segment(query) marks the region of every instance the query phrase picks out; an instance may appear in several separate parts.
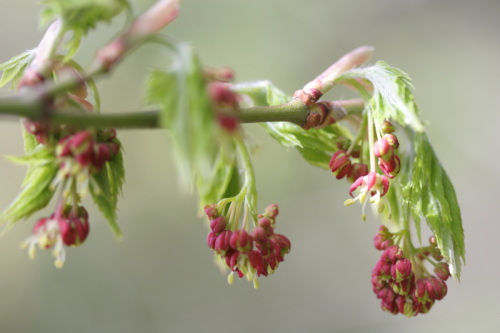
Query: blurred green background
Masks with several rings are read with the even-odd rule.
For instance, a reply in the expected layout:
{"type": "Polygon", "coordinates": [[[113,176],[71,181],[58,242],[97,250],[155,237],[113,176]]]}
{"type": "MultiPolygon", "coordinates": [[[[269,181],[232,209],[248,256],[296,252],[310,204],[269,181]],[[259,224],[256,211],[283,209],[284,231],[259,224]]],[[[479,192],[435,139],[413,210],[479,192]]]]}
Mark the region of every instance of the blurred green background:
{"type": "MultiPolygon", "coordinates": [[[[213,257],[205,242],[207,231],[196,215],[197,207],[195,196],[179,195],[169,140],[162,131],[131,130],[118,132],[125,148],[127,179],[118,217],[126,238],[118,245],[101,215],[90,207],[91,235],[82,247],[68,250],[64,269],[55,269],[50,252],[40,251],[32,262],[18,244],[30,234],[35,218],[48,213],[49,209],[20,224],[0,240],[0,332],[404,332],[500,332],[500,240],[498,151],[500,115],[498,102],[500,69],[500,1],[362,0],[319,1],[277,0],[234,1],[228,0],[184,0],[179,18],[164,31],[194,45],[203,63],[212,66],[228,65],[236,71],[238,81],[269,79],[291,95],[345,53],[361,45],[375,46],[373,61],[382,60],[409,73],[417,88],[415,95],[435,149],[455,185],[463,214],[467,255],[461,283],[448,282],[449,294],[428,313],[411,319],[384,313],[371,289],[370,272],[380,255],[371,242],[380,222],[371,216],[363,224],[358,206],[344,208],[348,183],[335,180],[330,173],[307,165],[295,150],[285,151],[256,126],[245,126],[250,141],[260,147],[253,159],[256,167],[260,211],[269,203],[279,203],[278,231],[290,237],[293,249],[273,276],[260,279],[260,290],[254,290],[251,283],[238,279],[231,287],[212,264],[213,257]]],[[[167,56],[156,47],[148,46],[129,56],[111,77],[99,81],[104,111],[139,110],[147,68],[167,65],[167,56]]],[[[0,63],[36,45],[43,34],[38,28],[39,8],[30,0],[0,1],[0,63]]],[[[6,206],[17,193],[26,169],[0,160],[0,206],[6,206]]],[[[89,63],[96,48],[112,38],[125,21],[121,18],[109,26],[102,25],[85,40],[76,58],[84,65],[89,63]]],[[[0,122],[0,152],[5,155],[23,153],[19,124],[9,117],[0,122]]],[[[352,97],[352,92],[338,87],[328,98],[352,97]]],[[[146,9],[153,1],[132,0],[137,13],[146,9]]]]}

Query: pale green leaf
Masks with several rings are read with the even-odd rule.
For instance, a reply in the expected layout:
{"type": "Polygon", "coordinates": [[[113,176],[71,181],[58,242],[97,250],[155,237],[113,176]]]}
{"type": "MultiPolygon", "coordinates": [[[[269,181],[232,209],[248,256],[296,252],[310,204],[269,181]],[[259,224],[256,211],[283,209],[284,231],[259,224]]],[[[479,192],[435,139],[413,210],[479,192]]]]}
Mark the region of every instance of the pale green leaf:
{"type": "Polygon", "coordinates": [[[201,66],[190,45],[182,43],[173,44],[175,60],[169,70],[156,70],[152,71],[147,83],[146,100],[147,104],[159,104],[162,108],[160,119],[161,125],[166,129],[173,139],[178,171],[180,175],[180,183],[184,189],[189,188],[194,177],[198,175],[209,176],[212,170],[219,148],[220,130],[217,125],[212,104],[206,90],[206,83],[201,66]]]}
{"type": "Polygon", "coordinates": [[[45,207],[50,201],[54,193],[50,186],[50,185],[58,170],[58,166],[54,163],[47,163],[30,167],[24,183],[21,192],[13,201],[0,215],[0,221],[12,224],[19,220],[30,216],[37,211],[45,207]]]}
{"type": "MultiPolygon", "coordinates": [[[[114,156],[109,163],[108,161],[99,173],[93,176],[94,183],[90,181],[90,191],[94,202],[107,221],[115,236],[119,240],[121,240],[123,236],[121,231],[117,223],[117,207],[118,197],[125,179],[122,154],[121,150],[114,156]]],[[[114,140],[119,143],[117,139],[114,140]]]]}
{"type": "Polygon", "coordinates": [[[23,76],[24,72],[31,63],[35,57],[37,52],[37,48],[30,50],[28,50],[4,63],[0,64],[0,71],[4,71],[0,80],[0,87],[4,86],[6,83],[11,82],[10,89],[16,89],[19,82],[23,76]]]}
{"type": "Polygon", "coordinates": [[[28,165],[32,165],[34,166],[40,164],[46,164],[54,161],[54,153],[44,145],[39,145],[30,152],[22,156],[5,156],[8,160],[12,162],[17,164],[28,165]]]}
{"type": "Polygon", "coordinates": [[[392,119],[404,126],[410,126],[415,132],[422,132],[424,128],[418,116],[418,110],[413,100],[411,80],[407,74],[396,68],[390,66],[383,61],[379,61],[373,66],[354,69],[346,72],[336,79],[334,83],[348,83],[353,80],[360,79],[369,81],[373,86],[373,94],[369,102],[371,108],[377,125],[380,126],[385,119],[392,119]]]}
{"type": "Polygon", "coordinates": [[[44,7],[41,16],[41,24],[44,25],[54,20],[61,19],[66,28],[74,31],[80,39],[82,35],[86,35],[90,29],[94,29],[99,22],[108,22],[123,11],[130,11],[131,7],[127,0],[44,0],[39,3],[44,7]]]}

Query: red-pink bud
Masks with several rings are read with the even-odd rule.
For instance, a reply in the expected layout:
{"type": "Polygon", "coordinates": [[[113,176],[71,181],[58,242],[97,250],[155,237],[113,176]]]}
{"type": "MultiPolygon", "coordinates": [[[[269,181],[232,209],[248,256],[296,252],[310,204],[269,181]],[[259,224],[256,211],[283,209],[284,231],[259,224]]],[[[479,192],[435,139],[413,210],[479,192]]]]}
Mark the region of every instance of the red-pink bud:
{"type": "Polygon", "coordinates": [[[274,233],[274,231],[272,227],[271,222],[268,218],[263,217],[258,220],[258,226],[262,228],[266,231],[267,236],[271,237],[274,233]]]}
{"type": "Polygon", "coordinates": [[[280,258],[284,257],[284,255],[289,253],[291,249],[291,243],[288,238],[283,235],[279,234],[276,234],[270,239],[278,245],[280,253],[280,258]]]}
{"type": "Polygon", "coordinates": [[[78,207],[78,212],[75,214],[72,209],[67,217],[58,219],[58,223],[60,231],[63,241],[66,246],[77,246],[83,243],[86,239],[89,233],[88,212],[82,207],[78,207]]]}
{"type": "Polygon", "coordinates": [[[404,307],[406,303],[406,297],[404,296],[398,296],[396,302],[398,307],[398,311],[403,314],[405,313],[404,307]]]}
{"type": "Polygon", "coordinates": [[[230,89],[231,85],[226,83],[218,82],[213,82],[207,85],[208,94],[213,102],[216,104],[233,109],[238,109],[238,98],[237,94],[230,89]]]}
{"type": "Polygon", "coordinates": [[[204,208],[205,213],[210,220],[212,220],[217,217],[219,216],[219,214],[218,209],[217,209],[215,204],[210,204],[212,205],[205,205],[204,208]]]}
{"type": "Polygon", "coordinates": [[[392,134],[385,134],[383,138],[384,139],[386,140],[388,144],[392,146],[394,149],[398,149],[399,148],[399,144],[398,140],[396,136],[392,134]]]}
{"type": "Polygon", "coordinates": [[[401,167],[401,163],[399,158],[397,155],[393,155],[392,159],[385,161],[381,159],[379,159],[378,164],[381,169],[388,178],[393,179],[400,171],[401,167]]]}
{"type": "Polygon", "coordinates": [[[446,281],[450,275],[449,268],[448,264],[443,262],[437,264],[434,269],[435,274],[442,280],[446,281]]]}
{"type": "Polygon", "coordinates": [[[97,146],[97,150],[96,154],[93,155],[93,164],[97,171],[101,170],[105,163],[111,160],[111,153],[110,149],[108,145],[104,143],[99,143],[97,146]]]}
{"type": "Polygon", "coordinates": [[[412,265],[409,259],[403,258],[398,260],[397,260],[395,264],[392,266],[391,271],[392,278],[396,281],[399,282],[408,278],[409,278],[412,272],[412,265]]]}
{"type": "Polygon", "coordinates": [[[264,215],[272,219],[276,218],[276,215],[277,217],[279,213],[278,204],[270,204],[272,205],[268,205],[265,209],[265,211],[264,215]]]}
{"type": "Polygon", "coordinates": [[[261,227],[256,227],[252,230],[251,235],[251,236],[254,242],[259,243],[266,243],[268,240],[269,239],[265,230],[261,227]]]}
{"type": "Polygon", "coordinates": [[[379,276],[373,276],[371,280],[373,287],[375,287],[378,291],[387,286],[387,283],[379,276]]]}
{"type": "Polygon", "coordinates": [[[211,230],[215,233],[218,234],[224,230],[226,229],[227,222],[224,216],[219,216],[221,217],[214,218],[214,219],[210,221],[210,226],[211,230]]]}
{"type": "Polygon", "coordinates": [[[345,151],[341,150],[338,150],[332,157],[329,164],[330,169],[336,177],[338,179],[340,179],[346,176],[349,172],[351,168],[351,162],[345,151]]]}
{"type": "Polygon", "coordinates": [[[368,167],[366,164],[358,163],[353,163],[347,177],[348,180],[352,183],[353,183],[359,178],[368,175],[368,167]]]}
{"type": "Polygon", "coordinates": [[[223,230],[217,237],[215,244],[215,250],[220,253],[224,251],[227,251],[230,247],[230,240],[232,236],[232,232],[228,230],[223,230]]]}
{"type": "Polygon", "coordinates": [[[241,252],[247,252],[251,250],[253,246],[252,238],[250,236],[245,230],[236,230],[232,235],[230,240],[230,244],[231,248],[235,249],[241,252]]]}
{"type": "Polygon", "coordinates": [[[393,263],[398,259],[401,259],[403,255],[403,251],[401,249],[398,245],[392,245],[383,252],[381,256],[381,260],[385,262],[389,261],[393,263]]]}
{"type": "Polygon", "coordinates": [[[217,236],[212,230],[207,236],[207,244],[210,249],[215,250],[215,245],[217,237],[217,236]]]}
{"type": "Polygon", "coordinates": [[[385,138],[384,136],[382,139],[376,141],[373,148],[375,156],[385,161],[392,159],[394,155],[394,149],[385,138]]]}

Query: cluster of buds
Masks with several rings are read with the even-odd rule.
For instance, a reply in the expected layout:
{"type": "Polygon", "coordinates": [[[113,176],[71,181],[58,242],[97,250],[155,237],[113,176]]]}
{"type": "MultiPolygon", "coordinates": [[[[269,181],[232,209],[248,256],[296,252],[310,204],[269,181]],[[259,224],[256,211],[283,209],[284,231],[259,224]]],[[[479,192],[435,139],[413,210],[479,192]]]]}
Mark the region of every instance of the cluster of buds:
{"type": "Polygon", "coordinates": [[[86,239],[89,233],[88,214],[84,207],[78,206],[65,206],[54,213],[48,218],[41,218],[35,224],[33,230],[33,235],[26,239],[21,246],[28,248],[30,259],[34,258],[37,244],[40,249],[48,249],[53,248],[53,256],[56,258],[55,263],[56,267],[61,268],[65,260],[65,246],[71,246],[75,247],[82,244],[86,239]]]}
{"type": "Polygon", "coordinates": [[[380,168],[388,178],[392,179],[400,172],[401,166],[399,157],[395,154],[395,150],[399,148],[399,143],[396,135],[392,134],[394,132],[394,128],[392,124],[388,121],[384,121],[382,128],[385,134],[381,139],[375,142],[374,147],[374,153],[378,160],[378,164],[380,168]]]}
{"type": "Polygon", "coordinates": [[[92,173],[98,173],[102,168],[106,162],[110,161],[112,157],[118,153],[120,146],[114,139],[116,138],[116,132],[113,128],[109,128],[98,135],[93,134],[92,132],[87,130],[68,135],[62,138],[58,143],[56,147],[56,156],[61,162],[60,170],[64,173],[64,178],[75,174],[83,169],[87,169],[92,173]]]}
{"type": "Polygon", "coordinates": [[[236,113],[239,108],[239,96],[235,92],[231,90],[232,84],[230,83],[234,77],[233,71],[230,68],[224,67],[219,69],[207,68],[205,70],[205,75],[209,82],[207,86],[208,95],[214,106],[217,120],[220,126],[229,133],[233,133],[240,128],[239,121],[236,113]]]}
{"type": "Polygon", "coordinates": [[[259,286],[257,278],[262,275],[267,276],[274,273],[280,262],[283,262],[285,254],[289,253],[291,248],[291,244],[287,237],[274,232],[276,220],[279,211],[276,204],[268,206],[265,210],[264,214],[259,214],[259,219],[257,225],[249,234],[247,230],[236,229],[237,225],[221,214],[216,204],[205,206],[205,212],[210,221],[211,232],[207,235],[207,243],[210,249],[219,256],[225,264],[231,271],[228,280],[229,284],[233,284],[234,278],[233,273],[236,272],[240,278],[245,276],[248,281],[253,281],[255,289],[259,286]]]}
{"type": "Polygon", "coordinates": [[[394,128],[390,122],[384,121],[381,128],[385,135],[373,144],[373,154],[370,159],[378,158],[378,164],[385,176],[378,174],[375,169],[374,161],[370,173],[367,165],[362,163],[352,163],[350,157],[360,157],[360,151],[359,146],[354,145],[347,139],[343,138],[339,138],[336,143],[339,150],[331,157],[329,167],[338,180],[345,177],[352,183],[349,194],[353,197],[345,201],[343,205],[348,206],[353,204],[358,200],[363,205],[362,212],[362,220],[366,221],[365,208],[368,201],[376,205],[378,213],[383,213],[388,206],[389,210],[388,218],[391,218],[390,206],[385,196],[389,188],[389,182],[388,178],[393,179],[399,172],[401,167],[399,157],[395,154],[395,150],[400,146],[396,136],[393,134],[394,128]],[[360,190],[359,194],[355,198],[352,193],[359,188],[360,190]]]}
{"type": "MultiPolygon", "coordinates": [[[[422,261],[416,256],[410,258],[406,258],[401,248],[397,245],[391,245],[385,248],[379,260],[372,271],[372,278],[371,280],[374,292],[381,301],[381,308],[385,311],[395,314],[401,313],[408,317],[416,316],[419,313],[427,313],[437,300],[443,299],[447,292],[447,287],[445,281],[449,275],[449,271],[445,274],[443,265],[437,264],[435,271],[443,268],[443,272],[438,274],[438,277],[428,275],[423,267],[422,261]]],[[[380,250],[384,247],[382,244],[389,244],[393,237],[385,227],[381,227],[374,240],[376,248],[380,250]],[[381,242],[381,238],[388,238],[381,242]]]]}

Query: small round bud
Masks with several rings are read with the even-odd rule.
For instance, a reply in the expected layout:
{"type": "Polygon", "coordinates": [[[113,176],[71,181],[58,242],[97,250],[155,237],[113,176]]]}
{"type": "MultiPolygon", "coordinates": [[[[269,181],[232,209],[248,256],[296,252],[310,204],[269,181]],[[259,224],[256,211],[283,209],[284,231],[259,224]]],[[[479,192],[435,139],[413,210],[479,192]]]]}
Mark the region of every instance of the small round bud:
{"type": "Polygon", "coordinates": [[[391,275],[394,280],[398,282],[400,282],[410,277],[410,276],[412,272],[412,265],[409,259],[404,258],[400,258],[402,259],[397,260],[395,264],[392,266],[391,271],[391,275]]]}
{"type": "Polygon", "coordinates": [[[210,204],[212,205],[208,205],[204,206],[204,209],[205,213],[210,220],[211,220],[219,216],[219,213],[217,208],[215,204],[210,204]]]}
{"type": "Polygon", "coordinates": [[[210,227],[213,233],[218,234],[224,230],[226,229],[227,223],[227,222],[224,216],[220,216],[216,218],[215,218],[210,221],[210,227]]]}
{"type": "Polygon", "coordinates": [[[391,122],[387,121],[384,121],[381,127],[382,132],[388,134],[394,133],[395,129],[391,122]]]}
{"type": "Polygon", "coordinates": [[[217,236],[215,244],[215,250],[220,253],[224,251],[227,251],[230,247],[230,240],[232,236],[232,232],[228,230],[224,230],[217,236]]]}
{"type": "Polygon", "coordinates": [[[265,212],[264,215],[265,215],[269,218],[273,219],[277,217],[279,213],[278,204],[271,204],[265,208],[265,212]]]}
{"type": "Polygon", "coordinates": [[[270,220],[264,217],[265,218],[260,218],[258,221],[258,226],[262,228],[266,231],[267,236],[271,237],[274,233],[274,229],[273,231],[272,225],[270,220]]]}
{"type": "Polygon", "coordinates": [[[434,269],[435,274],[442,280],[445,281],[448,279],[451,274],[450,275],[449,267],[447,263],[442,262],[437,264],[434,269]]]}
{"type": "Polygon", "coordinates": [[[346,176],[349,172],[351,168],[351,162],[345,151],[341,150],[338,150],[332,157],[329,164],[330,169],[337,179],[340,179],[346,176]]]}

